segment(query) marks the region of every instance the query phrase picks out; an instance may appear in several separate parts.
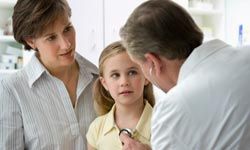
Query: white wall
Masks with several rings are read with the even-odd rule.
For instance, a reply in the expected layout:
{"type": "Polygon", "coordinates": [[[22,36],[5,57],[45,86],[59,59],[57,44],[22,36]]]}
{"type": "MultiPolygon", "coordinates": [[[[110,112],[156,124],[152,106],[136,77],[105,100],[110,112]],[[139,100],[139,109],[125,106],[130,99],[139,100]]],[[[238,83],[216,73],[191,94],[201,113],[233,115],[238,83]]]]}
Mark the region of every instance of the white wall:
{"type": "Polygon", "coordinates": [[[83,56],[92,62],[97,65],[98,61],[99,55],[104,46],[103,35],[104,37],[103,30],[103,4],[104,0],[69,0],[69,4],[72,10],[72,22],[75,27],[76,31],[76,51],[80,53],[83,56]]]}
{"type": "Polygon", "coordinates": [[[226,41],[231,44],[235,46],[239,45],[238,44],[238,29],[240,24],[243,24],[243,38],[245,42],[242,44],[249,44],[250,38],[250,16],[249,18],[250,10],[250,1],[248,0],[226,0],[226,41]],[[245,32],[245,36],[244,34],[245,32]]]}
{"type": "Polygon", "coordinates": [[[145,0],[127,0],[123,1],[115,0],[68,0],[72,10],[72,21],[75,27],[77,35],[76,36],[77,40],[76,41],[77,51],[82,55],[97,65],[98,63],[98,58],[100,54],[104,47],[113,42],[120,39],[119,34],[120,29],[127,19],[132,12],[132,10],[145,0]]]}
{"type": "Polygon", "coordinates": [[[120,40],[119,33],[120,28],[124,25],[127,19],[134,9],[145,0],[104,0],[104,18],[105,16],[104,23],[104,45],[106,46],[111,43],[117,40],[120,40]]]}

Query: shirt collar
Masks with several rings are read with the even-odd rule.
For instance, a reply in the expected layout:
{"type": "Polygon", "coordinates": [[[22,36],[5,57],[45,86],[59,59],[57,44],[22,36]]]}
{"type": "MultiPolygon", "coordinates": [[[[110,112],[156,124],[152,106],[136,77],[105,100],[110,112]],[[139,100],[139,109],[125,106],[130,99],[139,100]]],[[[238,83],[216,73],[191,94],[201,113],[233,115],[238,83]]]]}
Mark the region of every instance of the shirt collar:
{"type": "Polygon", "coordinates": [[[84,89],[92,82],[94,78],[96,78],[98,74],[98,70],[96,66],[83,57],[77,53],[76,54],[76,60],[78,63],[80,69],[79,74],[79,76],[77,88],[77,98],[78,98],[84,89]]]}
{"type": "Polygon", "coordinates": [[[28,83],[30,88],[32,87],[35,81],[37,81],[37,79],[41,77],[43,73],[47,71],[47,69],[42,65],[37,57],[37,53],[35,52],[32,56],[29,62],[24,68],[25,72],[26,71],[28,78],[28,83]]]}
{"type": "Polygon", "coordinates": [[[148,102],[146,99],[146,103],[142,114],[139,121],[138,122],[135,131],[136,129],[136,133],[134,134],[139,134],[146,138],[146,139],[150,139],[151,135],[151,125],[152,111],[152,107],[148,102]]]}
{"type": "MultiPolygon", "coordinates": [[[[139,134],[148,139],[150,139],[151,133],[151,122],[152,110],[152,106],[147,102],[149,101],[145,100],[146,102],[143,112],[139,120],[135,129],[135,134],[139,134]]],[[[115,126],[114,116],[115,106],[114,104],[112,108],[107,115],[107,120],[105,125],[104,126],[104,134],[106,134],[112,130],[115,126]]]]}
{"type": "MultiPolygon", "coordinates": [[[[76,52],[76,56],[75,57],[80,69],[80,72],[79,81],[84,81],[84,83],[79,82],[79,86],[80,86],[79,90],[81,90],[85,88],[88,84],[88,83],[92,81],[93,75],[93,74],[98,75],[98,71],[97,67],[87,60],[80,55],[76,52]],[[87,78],[83,80],[84,77],[86,77],[87,78]]],[[[31,88],[36,81],[44,74],[50,75],[50,74],[46,68],[41,63],[37,57],[37,53],[34,53],[32,56],[30,61],[24,68],[27,74],[28,78],[29,87],[31,88]]]]}
{"type": "Polygon", "coordinates": [[[80,71],[82,71],[81,68],[87,69],[85,70],[89,73],[98,75],[98,70],[96,66],[92,63],[86,59],[76,52],[76,58],[75,56],[77,63],[78,61],[78,63],[80,67],[80,71]]]}
{"type": "Polygon", "coordinates": [[[220,40],[216,39],[204,43],[200,46],[194,49],[192,53],[190,55],[186,60],[182,66],[180,70],[179,76],[178,78],[178,82],[179,82],[186,78],[187,75],[199,64],[205,59],[212,54],[216,52],[229,45],[220,40]]]}
{"type": "Polygon", "coordinates": [[[107,114],[107,120],[105,125],[104,123],[104,135],[108,133],[112,129],[115,127],[115,123],[114,119],[115,121],[114,117],[115,107],[115,103],[112,108],[107,114]]]}

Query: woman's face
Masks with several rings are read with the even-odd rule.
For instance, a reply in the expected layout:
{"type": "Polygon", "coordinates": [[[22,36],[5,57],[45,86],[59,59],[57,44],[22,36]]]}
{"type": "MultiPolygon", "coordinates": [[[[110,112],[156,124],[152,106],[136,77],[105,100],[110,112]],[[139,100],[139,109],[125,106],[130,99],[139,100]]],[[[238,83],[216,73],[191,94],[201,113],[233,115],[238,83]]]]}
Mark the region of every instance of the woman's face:
{"type": "Polygon", "coordinates": [[[74,63],[75,59],[75,31],[73,26],[70,21],[69,17],[59,17],[53,24],[47,27],[47,31],[46,29],[41,36],[27,40],[27,42],[33,49],[37,49],[38,51],[38,57],[40,60],[45,66],[45,67],[49,69],[61,67],[65,67],[69,66],[74,63]]]}

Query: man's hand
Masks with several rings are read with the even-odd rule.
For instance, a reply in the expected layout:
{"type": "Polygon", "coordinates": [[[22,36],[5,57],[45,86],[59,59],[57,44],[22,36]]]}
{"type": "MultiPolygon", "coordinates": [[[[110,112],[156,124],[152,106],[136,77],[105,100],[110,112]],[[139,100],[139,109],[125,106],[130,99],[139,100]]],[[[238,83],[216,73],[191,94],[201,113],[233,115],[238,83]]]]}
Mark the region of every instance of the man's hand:
{"type": "Polygon", "coordinates": [[[123,143],[123,147],[122,150],[151,150],[150,146],[146,145],[147,144],[142,144],[142,143],[129,137],[127,134],[123,133],[121,133],[120,138],[121,142],[123,143]]]}

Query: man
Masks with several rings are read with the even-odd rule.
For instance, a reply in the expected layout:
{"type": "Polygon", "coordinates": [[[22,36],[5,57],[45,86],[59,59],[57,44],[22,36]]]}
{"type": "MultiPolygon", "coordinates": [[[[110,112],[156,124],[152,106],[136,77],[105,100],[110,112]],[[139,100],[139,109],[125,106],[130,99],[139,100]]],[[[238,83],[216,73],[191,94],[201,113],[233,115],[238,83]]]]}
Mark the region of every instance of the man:
{"type": "MultiPolygon", "coordinates": [[[[250,145],[250,58],[250,47],[245,47],[236,49],[219,40],[214,40],[203,43],[203,34],[191,17],[184,9],[172,1],[168,0],[150,0],[145,2],[135,9],[120,32],[123,43],[133,61],[140,65],[147,79],[164,91],[166,95],[162,101],[158,101],[154,110],[152,121],[152,137],[151,142],[153,150],[158,150],[175,149],[179,150],[196,149],[200,150],[211,149],[249,149],[250,145]]],[[[126,144],[131,144],[131,142],[126,142],[128,138],[127,136],[121,140],[126,144]]]]}

